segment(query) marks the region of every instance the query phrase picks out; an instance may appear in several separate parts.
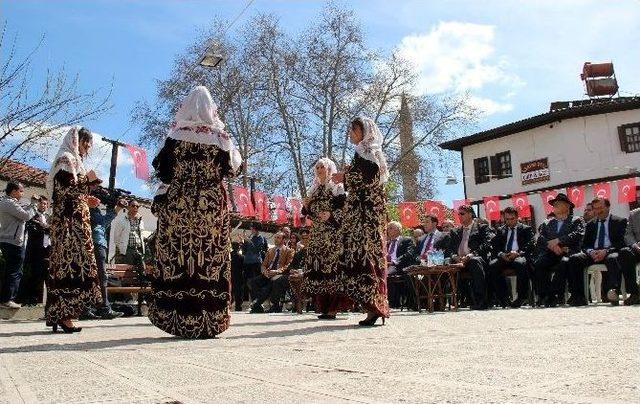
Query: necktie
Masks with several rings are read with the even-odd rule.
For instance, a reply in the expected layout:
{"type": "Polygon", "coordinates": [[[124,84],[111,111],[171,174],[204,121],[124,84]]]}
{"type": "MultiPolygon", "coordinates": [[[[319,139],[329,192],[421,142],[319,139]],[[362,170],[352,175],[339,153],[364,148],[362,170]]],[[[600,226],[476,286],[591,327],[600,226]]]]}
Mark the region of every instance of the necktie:
{"type": "Polygon", "coordinates": [[[427,253],[431,250],[433,238],[433,233],[430,233],[428,238],[425,242],[424,248],[423,248],[421,256],[423,259],[427,257],[427,253]]]}
{"type": "Polygon", "coordinates": [[[510,234],[508,240],[506,248],[506,252],[511,252],[513,248],[514,237],[515,233],[515,229],[509,229],[510,234]]]}
{"type": "Polygon", "coordinates": [[[396,242],[396,240],[394,239],[389,241],[388,250],[388,254],[391,255],[394,249],[396,242]]]}
{"type": "Polygon", "coordinates": [[[468,247],[469,229],[465,228],[463,228],[462,240],[461,241],[459,246],[458,253],[459,256],[463,256],[467,255],[468,249],[468,247]]]}
{"type": "Polygon", "coordinates": [[[278,266],[278,263],[280,255],[280,249],[277,249],[273,260],[271,266],[271,270],[277,270],[278,266]]]}
{"type": "Polygon", "coordinates": [[[598,237],[598,249],[602,249],[604,248],[605,240],[605,222],[604,220],[600,220],[599,232],[598,237]]]}

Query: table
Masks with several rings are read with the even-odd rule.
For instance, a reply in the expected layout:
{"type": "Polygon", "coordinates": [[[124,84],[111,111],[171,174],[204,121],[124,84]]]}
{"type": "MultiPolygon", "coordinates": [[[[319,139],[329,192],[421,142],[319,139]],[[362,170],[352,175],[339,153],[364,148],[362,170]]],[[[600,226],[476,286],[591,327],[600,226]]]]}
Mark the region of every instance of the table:
{"type": "Polygon", "coordinates": [[[452,264],[427,266],[423,265],[415,265],[405,269],[405,273],[409,275],[414,288],[417,304],[418,312],[421,312],[421,301],[427,299],[427,308],[430,313],[434,311],[434,299],[438,298],[443,308],[444,306],[444,300],[446,296],[441,281],[448,278],[452,289],[451,300],[452,309],[456,311],[458,307],[457,300],[457,284],[459,273],[463,269],[464,265],[460,263],[452,264]]]}

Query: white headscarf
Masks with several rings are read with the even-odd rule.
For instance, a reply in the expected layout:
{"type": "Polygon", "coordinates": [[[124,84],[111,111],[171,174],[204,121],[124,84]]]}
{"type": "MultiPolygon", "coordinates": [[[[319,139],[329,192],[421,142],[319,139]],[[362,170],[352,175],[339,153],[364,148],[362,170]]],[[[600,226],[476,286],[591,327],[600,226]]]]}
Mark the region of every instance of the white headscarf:
{"type": "Polygon", "coordinates": [[[336,196],[344,193],[344,189],[343,184],[337,184],[331,181],[331,176],[338,171],[335,163],[331,159],[327,157],[323,157],[318,160],[314,165],[314,178],[310,187],[307,192],[307,196],[312,196],[318,188],[322,184],[315,170],[315,166],[319,164],[323,165],[327,171],[327,181],[325,184],[331,191],[334,196],[336,196]]]}
{"type": "Polygon", "coordinates": [[[235,171],[241,166],[242,159],[229,134],[224,131],[225,125],[220,119],[217,113],[217,106],[214,102],[207,88],[203,86],[197,86],[190,93],[183,102],[176,114],[175,121],[167,136],[173,139],[195,143],[214,145],[229,153],[231,167],[235,171]]]}
{"type": "Polygon", "coordinates": [[[53,198],[54,180],[55,175],[60,171],[63,170],[72,174],[75,179],[77,179],[78,174],[86,174],[86,170],[81,156],[79,152],[79,137],[78,133],[80,128],[75,126],[70,128],[70,129],[65,136],[53,162],[47,178],[46,187],[50,198],[53,198]]]}
{"type": "Polygon", "coordinates": [[[360,155],[361,157],[374,163],[378,166],[380,173],[380,183],[382,184],[386,183],[389,177],[389,173],[385,156],[382,150],[383,137],[378,127],[372,119],[364,117],[358,117],[362,121],[364,127],[363,140],[356,145],[356,153],[360,155]]]}

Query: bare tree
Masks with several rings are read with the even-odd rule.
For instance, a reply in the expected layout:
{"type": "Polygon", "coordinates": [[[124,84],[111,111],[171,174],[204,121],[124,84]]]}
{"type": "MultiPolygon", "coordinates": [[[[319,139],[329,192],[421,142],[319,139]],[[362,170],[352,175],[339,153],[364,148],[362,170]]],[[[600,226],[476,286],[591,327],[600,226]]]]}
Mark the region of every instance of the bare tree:
{"type": "Polygon", "coordinates": [[[6,56],[0,71],[0,105],[3,111],[0,116],[0,125],[2,129],[0,133],[0,164],[4,164],[5,160],[16,156],[25,157],[41,156],[50,147],[55,144],[54,139],[59,136],[60,128],[85,123],[96,118],[111,108],[109,101],[111,88],[102,96],[96,91],[83,92],[78,89],[79,79],[77,75],[69,79],[64,69],[55,72],[47,70],[46,78],[41,90],[35,93],[29,92],[29,84],[34,57],[45,41],[43,36],[38,45],[22,58],[17,58],[17,34],[8,47],[6,41],[7,25],[5,22],[0,37],[0,53],[6,56]]]}

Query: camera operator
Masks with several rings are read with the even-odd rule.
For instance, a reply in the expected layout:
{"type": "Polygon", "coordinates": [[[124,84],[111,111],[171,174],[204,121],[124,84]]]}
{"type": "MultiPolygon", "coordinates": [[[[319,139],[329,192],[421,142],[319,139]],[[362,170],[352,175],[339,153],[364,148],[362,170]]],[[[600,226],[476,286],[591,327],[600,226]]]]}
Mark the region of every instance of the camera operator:
{"type": "Polygon", "coordinates": [[[98,188],[93,193],[106,207],[106,211],[104,214],[99,207],[92,207],[90,210],[90,216],[94,249],[100,282],[100,286],[102,298],[102,307],[99,307],[95,313],[91,311],[85,313],[85,317],[90,318],[113,319],[123,316],[122,312],[112,310],[108,297],[107,288],[107,275],[105,267],[107,256],[107,250],[108,246],[106,236],[107,230],[120,211],[127,207],[126,200],[121,198],[116,200],[117,195],[111,195],[108,191],[98,188]]]}

